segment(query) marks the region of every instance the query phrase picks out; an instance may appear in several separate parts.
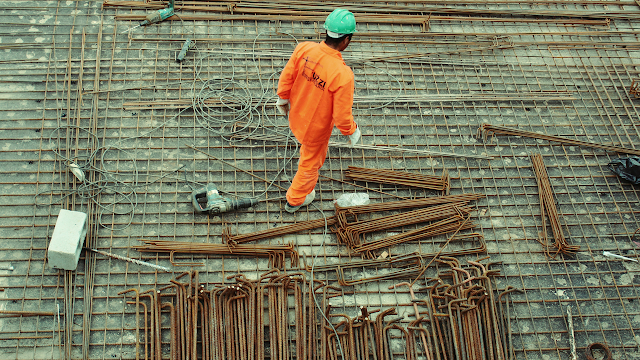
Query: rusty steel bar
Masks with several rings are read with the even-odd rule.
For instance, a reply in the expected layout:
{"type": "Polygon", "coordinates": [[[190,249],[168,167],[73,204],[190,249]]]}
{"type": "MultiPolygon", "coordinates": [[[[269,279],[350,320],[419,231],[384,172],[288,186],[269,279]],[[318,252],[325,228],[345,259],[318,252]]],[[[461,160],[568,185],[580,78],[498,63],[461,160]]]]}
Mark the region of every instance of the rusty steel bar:
{"type": "MultiPolygon", "coordinates": [[[[298,261],[299,257],[297,252],[294,248],[293,244],[283,245],[243,245],[197,243],[157,240],[138,239],[146,245],[133,246],[136,251],[145,252],[184,253],[196,254],[241,256],[262,257],[269,258],[272,266],[278,268],[284,268],[284,258],[289,256],[291,267],[298,266],[298,261]]],[[[185,264],[176,264],[180,266],[185,264]]]]}
{"type": "Polygon", "coordinates": [[[329,226],[333,225],[337,222],[334,217],[329,217],[325,219],[324,218],[315,220],[301,221],[294,224],[281,226],[273,228],[246,234],[231,235],[228,228],[223,229],[222,238],[225,243],[238,244],[254,241],[283,236],[283,235],[296,233],[302,231],[323,227],[325,226],[325,222],[329,226]]]}
{"type": "Polygon", "coordinates": [[[466,193],[468,194],[454,195],[450,195],[418,199],[397,201],[363,205],[357,206],[341,207],[335,203],[337,221],[341,222],[341,224],[346,224],[346,219],[337,215],[341,214],[343,216],[350,215],[354,215],[382,211],[390,211],[413,208],[453,203],[474,201],[485,197],[484,195],[472,193],[466,193]]]}
{"type": "Polygon", "coordinates": [[[138,290],[134,288],[126,290],[125,290],[118,293],[118,295],[123,295],[129,292],[133,291],[135,294],[136,316],[136,360],[139,360],[140,356],[140,345],[139,338],[140,340],[139,327],[140,320],[139,311],[139,302],[140,304],[139,294],[138,290]]]}
{"type": "Polygon", "coordinates": [[[478,132],[482,134],[482,138],[486,140],[489,135],[497,134],[506,135],[519,136],[550,141],[551,142],[557,142],[563,144],[595,148],[605,150],[610,152],[614,152],[635,155],[640,155],[640,150],[625,148],[611,145],[607,145],[573,139],[557,136],[547,135],[523,130],[513,127],[507,127],[483,123],[479,129],[478,132]]]}
{"type": "Polygon", "coordinates": [[[346,244],[353,248],[360,246],[363,235],[367,233],[426,222],[439,220],[456,217],[469,214],[474,209],[465,205],[464,201],[459,203],[451,203],[439,205],[388,216],[367,220],[356,221],[351,223],[338,220],[338,225],[331,230],[338,236],[338,241],[346,244]]]}
{"type": "Polygon", "coordinates": [[[546,246],[547,255],[553,258],[559,253],[567,255],[573,254],[581,249],[576,245],[570,245],[564,235],[556,205],[556,201],[554,197],[552,187],[541,154],[532,154],[531,159],[537,182],[541,200],[540,206],[544,229],[543,230],[544,246],[546,246]],[[547,243],[546,226],[544,220],[546,215],[548,216],[555,242],[551,245],[547,243]],[[557,249],[553,256],[549,250],[552,245],[557,249]]]}
{"type": "Polygon", "coordinates": [[[444,195],[448,195],[450,187],[450,180],[447,169],[443,170],[442,176],[426,175],[401,171],[356,167],[350,165],[345,173],[346,177],[352,180],[364,182],[373,182],[396,185],[401,185],[426,189],[431,190],[442,191],[444,195]]]}
{"type": "MultiPolygon", "coordinates": [[[[394,194],[389,193],[374,189],[360,185],[349,182],[343,180],[337,179],[319,174],[319,177],[329,180],[338,182],[352,186],[365,189],[365,190],[379,193],[385,195],[387,195],[399,198],[405,200],[410,200],[410,199],[394,194]]],[[[337,203],[336,201],[336,206],[338,206],[337,203]]]]}
{"type": "MultiPolygon", "coordinates": [[[[609,24],[610,20],[602,15],[602,12],[587,14],[583,17],[591,17],[594,19],[567,18],[557,17],[534,18],[522,17],[515,18],[505,17],[489,17],[462,15],[409,15],[401,14],[387,15],[362,13],[358,14],[358,22],[362,23],[420,25],[424,31],[429,28],[429,21],[475,21],[517,23],[543,23],[566,24],[575,24],[597,26],[605,26],[609,24]]],[[[322,15],[309,15],[309,12],[297,12],[293,15],[281,15],[273,14],[273,10],[269,12],[259,11],[263,14],[256,14],[256,9],[251,9],[249,14],[183,14],[170,16],[164,21],[213,21],[217,20],[222,21],[298,21],[321,22],[325,20],[327,13],[322,11],[322,15]]],[[[122,20],[141,21],[145,19],[145,15],[122,14],[114,16],[115,20],[122,20]]],[[[624,15],[611,13],[610,17],[620,16],[624,19],[624,15]]],[[[224,8],[223,12],[228,12],[228,8],[224,8]]]]}
{"type": "MultiPolygon", "coordinates": [[[[604,10],[598,11],[585,9],[569,11],[555,9],[551,10],[534,8],[530,9],[517,9],[513,11],[497,9],[461,8],[445,6],[441,3],[436,5],[429,6],[425,3],[421,3],[422,7],[404,5],[353,3],[342,4],[355,13],[357,17],[382,17],[391,14],[400,18],[413,16],[422,13],[466,15],[516,16],[525,17],[533,16],[542,17],[588,18],[595,19],[635,19],[640,12],[633,10],[604,10]]],[[[311,15],[324,16],[328,15],[326,6],[318,2],[310,2],[303,4],[291,2],[281,2],[274,4],[255,1],[244,1],[235,3],[231,5],[225,2],[208,0],[210,1],[186,2],[179,8],[183,11],[192,11],[234,14],[260,14],[264,16],[291,15],[311,15]]],[[[122,1],[106,0],[102,6],[107,7],[120,7],[138,9],[162,9],[165,5],[161,3],[150,3],[139,1],[122,1]]],[[[589,4],[589,2],[582,2],[582,4],[589,4]]]]}

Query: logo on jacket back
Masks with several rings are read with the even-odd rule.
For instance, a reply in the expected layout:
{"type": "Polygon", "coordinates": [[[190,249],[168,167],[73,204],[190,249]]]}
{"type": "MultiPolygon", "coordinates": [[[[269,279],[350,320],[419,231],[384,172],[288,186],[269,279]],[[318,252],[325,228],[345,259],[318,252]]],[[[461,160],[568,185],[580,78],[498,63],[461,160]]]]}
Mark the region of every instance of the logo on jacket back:
{"type": "Polygon", "coordinates": [[[323,66],[319,63],[312,61],[308,56],[304,58],[305,62],[303,70],[302,75],[307,81],[313,82],[315,86],[319,89],[323,91],[326,85],[326,81],[320,78],[320,76],[315,72],[314,68],[323,66]],[[313,68],[308,65],[315,65],[313,68]]]}

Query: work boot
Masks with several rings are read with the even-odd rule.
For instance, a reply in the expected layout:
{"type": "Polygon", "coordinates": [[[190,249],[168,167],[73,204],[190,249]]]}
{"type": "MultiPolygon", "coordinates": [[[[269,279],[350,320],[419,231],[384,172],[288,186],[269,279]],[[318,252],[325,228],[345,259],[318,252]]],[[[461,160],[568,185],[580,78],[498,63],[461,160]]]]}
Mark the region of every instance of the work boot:
{"type": "Polygon", "coordinates": [[[304,201],[301,205],[297,206],[291,206],[288,202],[288,200],[285,206],[285,210],[290,213],[294,213],[295,212],[303,206],[306,206],[312,203],[315,197],[315,188],[311,193],[306,196],[304,201]]]}

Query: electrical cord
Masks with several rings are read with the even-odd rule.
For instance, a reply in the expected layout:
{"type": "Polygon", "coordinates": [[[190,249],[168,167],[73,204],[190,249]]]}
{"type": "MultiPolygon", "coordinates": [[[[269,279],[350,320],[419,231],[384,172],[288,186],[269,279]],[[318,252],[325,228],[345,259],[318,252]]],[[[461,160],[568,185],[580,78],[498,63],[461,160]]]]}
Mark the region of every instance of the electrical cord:
{"type": "Polygon", "coordinates": [[[59,203],[71,196],[76,195],[95,204],[99,209],[98,221],[100,226],[114,230],[123,230],[130,226],[133,220],[134,212],[137,205],[137,195],[136,188],[144,187],[159,181],[177,171],[181,170],[184,166],[163,175],[154,175],[148,174],[144,176],[158,176],[156,180],[143,182],[139,180],[140,175],[133,154],[119,146],[112,145],[108,146],[96,146],[92,152],[85,156],[77,156],[69,157],[64,155],[54,141],[55,134],[63,130],[73,130],[86,133],[93,144],[99,144],[97,135],[89,130],[75,125],[62,125],[55,128],[49,135],[49,143],[52,151],[69,167],[78,169],[84,174],[89,171],[100,175],[99,180],[91,181],[86,176],[78,177],[79,183],[75,189],[55,188],[37,191],[34,197],[34,205],[43,206],[59,203]],[[119,163],[130,160],[132,169],[128,171],[112,171],[107,169],[108,161],[104,159],[106,153],[114,150],[124,153],[128,156],[123,160],[118,155],[119,163]],[[109,225],[102,223],[101,218],[108,211],[113,215],[128,215],[128,222],[121,227],[114,228],[113,224],[109,225]],[[38,203],[38,197],[48,194],[52,196],[56,193],[64,193],[59,199],[45,203],[38,203]],[[105,203],[96,199],[101,195],[113,196],[113,200],[105,203]],[[126,206],[125,210],[119,210],[118,206],[126,206]]]}

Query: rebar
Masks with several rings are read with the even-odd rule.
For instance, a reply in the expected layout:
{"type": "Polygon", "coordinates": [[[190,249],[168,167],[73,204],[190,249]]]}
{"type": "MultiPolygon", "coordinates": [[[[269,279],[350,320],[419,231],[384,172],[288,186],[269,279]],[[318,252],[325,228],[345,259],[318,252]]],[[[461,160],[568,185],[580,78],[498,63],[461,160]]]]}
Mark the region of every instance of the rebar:
{"type": "Polygon", "coordinates": [[[550,141],[551,142],[557,142],[563,144],[595,148],[613,152],[636,155],[640,155],[640,150],[632,149],[610,145],[606,145],[597,143],[584,141],[562,137],[542,134],[518,129],[514,127],[507,127],[483,123],[478,131],[482,136],[485,141],[489,135],[499,134],[504,135],[519,136],[550,141]]]}
{"type": "Polygon", "coordinates": [[[170,261],[175,265],[185,265],[173,262],[173,254],[180,253],[184,253],[204,255],[217,255],[238,256],[261,257],[269,258],[271,265],[276,268],[284,268],[285,262],[285,258],[289,257],[291,266],[294,267],[298,266],[298,253],[294,248],[293,244],[283,245],[243,245],[195,243],[157,240],[138,239],[145,244],[143,245],[134,246],[133,249],[142,252],[150,252],[171,253],[170,261]]]}
{"type": "Polygon", "coordinates": [[[324,227],[325,225],[330,226],[334,225],[336,221],[334,217],[327,217],[325,220],[324,218],[315,220],[301,221],[294,224],[282,226],[246,234],[231,235],[228,227],[223,229],[222,238],[225,243],[234,244],[238,244],[282,236],[308,230],[324,227]]]}
{"type": "Polygon", "coordinates": [[[161,359],[162,342],[168,328],[171,360],[186,359],[195,360],[199,358],[215,360],[232,359],[246,360],[251,359],[264,360],[268,351],[270,359],[291,359],[291,347],[295,344],[297,358],[310,360],[319,358],[316,351],[318,339],[315,329],[318,324],[315,309],[316,305],[310,293],[324,288],[323,284],[314,287],[302,273],[280,274],[275,270],[264,274],[257,280],[250,280],[240,273],[226,278],[235,282],[229,285],[218,285],[208,291],[200,281],[198,271],[187,272],[169,281],[173,284],[160,289],[150,289],[140,292],[133,288],[121,293],[134,291],[136,299],[144,299],[144,301],[127,303],[142,305],[144,309],[144,339],[136,332],[137,341],[144,342],[145,356],[147,360],[147,349],[151,349],[151,359],[161,359]],[[170,324],[163,327],[162,314],[168,309],[170,324]],[[150,325],[147,329],[147,308],[151,314],[150,325]],[[265,327],[269,328],[270,338],[265,338],[265,327]],[[183,277],[189,277],[187,282],[177,281],[183,277]],[[168,289],[175,289],[175,292],[164,292],[168,289]],[[146,335],[150,328],[150,337],[146,335]]]}
{"type": "MultiPolygon", "coordinates": [[[[638,16],[638,11],[598,11],[582,10],[578,11],[540,10],[536,9],[500,10],[461,8],[439,6],[435,7],[423,6],[419,9],[406,6],[369,4],[365,7],[361,4],[351,4],[349,9],[357,13],[358,22],[365,23],[415,24],[420,25],[431,20],[469,21],[483,19],[480,17],[474,18],[469,15],[498,16],[521,16],[513,19],[506,17],[486,18],[486,21],[523,22],[582,23],[588,19],[633,19],[638,16]],[[429,16],[415,15],[423,13],[448,14],[450,15],[433,15],[429,16]],[[532,16],[542,17],[542,19],[528,19],[532,16]]],[[[252,21],[256,20],[285,21],[323,21],[328,14],[327,9],[318,3],[314,6],[310,4],[302,5],[298,4],[286,6],[273,4],[271,9],[265,3],[251,2],[237,3],[230,5],[208,1],[218,6],[206,5],[198,1],[198,6],[190,5],[183,5],[180,9],[201,12],[215,12],[221,15],[174,15],[166,20],[239,20],[252,21]]],[[[163,8],[164,4],[149,4],[137,1],[106,1],[103,6],[122,7],[137,9],[156,9],[163,8]]],[[[116,20],[143,20],[145,16],[119,15],[116,20]]]]}
{"type": "Polygon", "coordinates": [[[598,349],[603,351],[605,356],[601,359],[604,360],[612,360],[613,358],[612,354],[609,348],[606,344],[602,343],[596,343],[598,342],[590,344],[587,348],[585,352],[586,360],[595,360],[595,358],[593,354],[593,349],[598,349]]]}
{"type": "Polygon", "coordinates": [[[450,187],[448,171],[444,170],[441,176],[424,175],[415,173],[406,172],[381,169],[377,169],[349,166],[345,174],[346,177],[352,180],[366,182],[373,182],[422,188],[430,190],[441,191],[443,195],[448,195],[450,187]]]}
{"type": "Polygon", "coordinates": [[[394,245],[400,244],[405,242],[424,239],[444,234],[458,230],[465,230],[474,228],[476,224],[472,222],[466,222],[462,216],[457,215],[450,218],[441,220],[421,228],[385,238],[367,242],[352,247],[352,250],[357,253],[362,253],[369,257],[375,257],[374,251],[394,245]]]}
{"type": "Polygon", "coordinates": [[[466,215],[473,210],[462,201],[457,203],[448,203],[424,208],[387,216],[366,220],[357,220],[352,222],[342,221],[338,221],[337,226],[331,229],[338,237],[338,241],[348,245],[353,248],[360,245],[364,239],[364,235],[368,233],[421,223],[440,220],[453,217],[457,215],[466,215]]]}
{"type": "MultiPolygon", "coordinates": [[[[493,263],[483,264],[468,260],[469,266],[463,268],[456,258],[443,257],[437,261],[450,267],[440,270],[436,278],[428,280],[434,284],[418,291],[428,290],[425,299],[420,299],[411,287],[411,283],[400,283],[389,288],[405,285],[409,286],[415,318],[406,328],[399,323],[400,317],[386,321],[385,317],[395,313],[395,309],[391,308],[381,311],[374,321],[370,321],[370,313],[364,305],[360,307],[361,315],[353,319],[344,313],[331,313],[331,306],[327,307],[328,318],[341,318],[346,319],[334,325],[344,346],[345,352],[343,359],[392,359],[396,356],[391,345],[391,331],[400,331],[401,337],[394,336],[393,342],[403,344],[404,359],[449,360],[472,360],[507,359],[508,347],[507,342],[502,339],[509,328],[504,325],[505,312],[496,310],[496,302],[500,303],[505,295],[519,289],[508,288],[495,299],[495,289],[491,282],[493,277],[500,272],[488,269],[493,263]],[[420,312],[420,306],[426,306],[427,312],[420,312]]],[[[338,359],[334,343],[335,334],[327,331],[323,343],[328,344],[327,353],[329,359],[338,359]]]]}
{"type": "Polygon", "coordinates": [[[532,165],[534,170],[539,191],[541,214],[541,218],[543,222],[543,235],[542,244],[546,247],[547,255],[553,258],[559,253],[570,255],[578,251],[580,247],[576,245],[570,245],[564,235],[556,205],[556,201],[554,197],[552,188],[541,154],[533,154],[531,157],[532,165]],[[548,216],[554,239],[553,245],[549,244],[547,235],[545,217],[548,216]],[[552,254],[550,250],[551,246],[556,248],[555,254],[552,254]]]}
{"type": "Polygon", "coordinates": [[[353,215],[383,211],[390,211],[435,205],[450,203],[467,202],[477,200],[485,197],[483,194],[468,193],[467,194],[455,195],[450,195],[409,200],[396,201],[354,206],[342,207],[335,203],[336,213],[336,217],[341,226],[346,225],[347,224],[345,216],[349,215],[353,215]]]}

